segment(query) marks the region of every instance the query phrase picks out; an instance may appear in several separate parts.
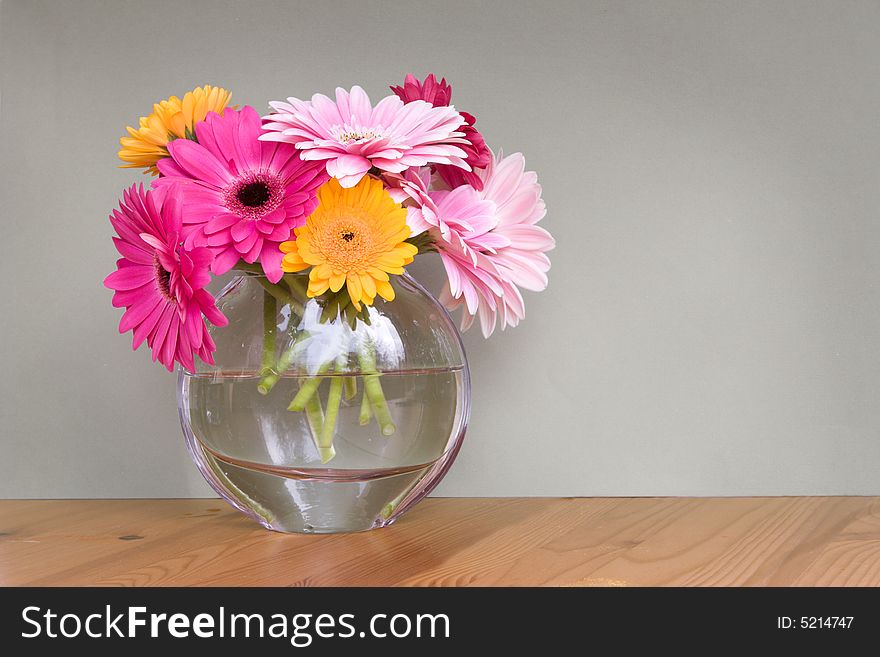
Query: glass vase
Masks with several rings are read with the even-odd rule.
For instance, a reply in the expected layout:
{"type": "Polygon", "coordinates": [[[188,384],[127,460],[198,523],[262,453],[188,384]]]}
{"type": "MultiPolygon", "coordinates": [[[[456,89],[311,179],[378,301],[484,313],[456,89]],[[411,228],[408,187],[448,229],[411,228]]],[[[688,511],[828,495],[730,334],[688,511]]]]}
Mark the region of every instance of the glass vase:
{"type": "Polygon", "coordinates": [[[309,299],[307,275],[287,274],[275,285],[257,271],[240,271],[218,296],[217,305],[229,320],[228,326],[210,330],[217,347],[214,366],[199,362],[196,371],[180,371],[178,393],[179,414],[188,449],[208,484],[232,505],[270,529],[285,532],[326,533],[368,530],[392,523],[436,487],[456,457],[466,430],[470,404],[470,384],[466,358],[458,331],[438,301],[407,275],[392,278],[396,298],[389,303],[377,296],[374,305],[354,308],[344,291],[309,299]]]}

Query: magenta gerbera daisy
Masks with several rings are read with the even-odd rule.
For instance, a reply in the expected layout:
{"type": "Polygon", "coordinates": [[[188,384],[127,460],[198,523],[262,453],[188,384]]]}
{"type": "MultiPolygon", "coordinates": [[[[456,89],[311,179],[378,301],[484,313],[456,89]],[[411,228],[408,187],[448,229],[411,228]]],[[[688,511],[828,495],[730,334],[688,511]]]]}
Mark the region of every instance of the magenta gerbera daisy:
{"type": "Polygon", "coordinates": [[[104,279],[104,286],[114,290],[113,306],[126,308],[119,325],[120,334],[133,330],[133,349],[145,341],[152,350],[152,358],[162,363],[170,372],[176,360],[189,370],[194,370],[194,353],[211,365],[215,346],[204,322],[205,317],[217,326],[226,326],[227,320],[216,307],[214,299],[204,288],[210,280],[209,267],[214,256],[208,248],[185,249],[181,242],[181,200],[175,192],[163,190],[145,191],[143,185],[132,187],[125,191],[118,210],[112,212],[110,220],[118,236],[112,239],[122,257],[117,262],[117,270],[104,279]]]}
{"type": "MultiPolygon", "coordinates": [[[[434,168],[442,180],[452,189],[467,183],[479,191],[483,188],[483,180],[475,171],[488,166],[492,155],[482,135],[474,126],[476,121],[474,116],[466,112],[459,111],[465,122],[459,128],[467,143],[462,145],[469,170],[437,163],[434,168]]],[[[406,103],[423,100],[436,107],[451,105],[452,89],[444,77],[438,82],[432,72],[422,82],[412,74],[407,75],[403,86],[391,86],[391,90],[406,103]]]]}
{"type": "Polygon", "coordinates": [[[338,179],[342,187],[353,187],[373,166],[385,172],[399,173],[412,166],[422,166],[430,163],[451,165],[470,170],[463,147],[469,144],[459,129],[466,121],[452,106],[435,107],[421,99],[407,104],[395,95],[384,97],[374,108],[362,87],[354,86],[350,92],[337,87],[335,102],[322,94],[315,94],[309,102],[290,97],[286,102],[271,102],[274,112],[267,116],[261,140],[291,143],[302,151],[303,160],[325,160],[328,174],[338,179]]]}
{"type": "Polygon", "coordinates": [[[406,103],[418,100],[423,100],[434,106],[447,106],[451,104],[452,90],[451,86],[444,77],[438,82],[434,73],[428,74],[422,82],[415,75],[410,73],[406,75],[403,86],[393,85],[389,88],[406,103]]]}
{"type": "Polygon", "coordinates": [[[158,187],[177,186],[185,203],[184,228],[187,246],[209,246],[216,254],[211,270],[219,275],[233,268],[240,259],[248,263],[259,261],[268,279],[275,283],[282,277],[280,243],[290,239],[293,229],[301,225],[317,205],[317,190],[328,178],[321,163],[303,162],[293,145],[260,141],[261,121],[254,108],[246,106],[239,110],[226,109],[222,115],[211,113],[194,128],[198,142],[180,139],[168,143],[169,157],[157,162],[162,177],[153,183],[158,187]]]}

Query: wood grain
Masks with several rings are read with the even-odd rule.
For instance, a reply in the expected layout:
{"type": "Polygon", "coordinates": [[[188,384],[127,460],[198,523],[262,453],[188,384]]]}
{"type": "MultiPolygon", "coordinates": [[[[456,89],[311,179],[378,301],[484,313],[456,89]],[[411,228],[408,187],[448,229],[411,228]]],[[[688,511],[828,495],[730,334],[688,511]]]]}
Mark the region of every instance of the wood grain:
{"type": "Polygon", "coordinates": [[[799,498],[661,498],[429,499],[392,527],[360,534],[315,536],[285,535],[266,531],[217,500],[0,501],[0,585],[148,585],[153,586],[216,585],[346,585],[469,586],[546,585],[555,586],[880,585],[880,498],[853,497],[799,498]]]}

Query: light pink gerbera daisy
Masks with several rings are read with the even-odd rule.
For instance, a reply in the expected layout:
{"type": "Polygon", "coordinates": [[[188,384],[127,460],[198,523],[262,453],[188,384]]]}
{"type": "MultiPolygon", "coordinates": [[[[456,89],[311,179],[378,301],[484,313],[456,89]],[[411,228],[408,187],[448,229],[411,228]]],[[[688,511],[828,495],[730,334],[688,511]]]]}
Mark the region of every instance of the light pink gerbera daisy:
{"type": "Polygon", "coordinates": [[[241,259],[248,263],[259,261],[268,279],[275,283],[282,277],[280,243],[290,239],[293,229],[305,223],[305,219],[317,206],[317,190],[328,178],[321,163],[303,162],[293,145],[260,141],[261,121],[254,108],[246,106],[239,110],[226,109],[222,115],[211,113],[194,128],[198,142],[180,139],[168,143],[170,157],[157,162],[162,177],[153,183],[158,187],[174,186],[180,189],[186,208],[184,216],[186,242],[188,246],[209,246],[216,254],[211,270],[216,274],[226,273],[241,259]]]}
{"type": "Polygon", "coordinates": [[[393,95],[383,98],[374,108],[362,87],[354,86],[349,92],[341,88],[336,89],[336,102],[321,94],[314,95],[310,102],[288,97],[287,102],[270,102],[274,111],[266,117],[262,140],[294,144],[304,160],[324,160],[329,175],[338,179],[342,187],[353,187],[373,166],[385,172],[399,173],[412,166],[422,166],[430,163],[452,165],[470,170],[463,147],[469,144],[459,129],[466,121],[452,106],[433,107],[430,103],[421,100],[408,103],[393,95]]]}
{"type": "Polygon", "coordinates": [[[550,263],[545,253],[556,246],[552,236],[537,224],[546,212],[536,174],[525,171],[524,157],[518,153],[505,158],[501,154],[491,160],[486,170],[478,173],[485,184],[480,192],[465,184],[450,191],[425,192],[430,202],[420,203],[421,191],[413,191],[424,178],[410,176],[405,186],[398,181],[396,194],[406,193],[410,216],[409,223],[413,231],[428,230],[440,255],[447,273],[448,281],[439,298],[450,311],[464,305],[462,329],[467,330],[478,315],[483,333],[488,338],[497,326],[516,326],[524,316],[524,303],[519,288],[540,291],[546,287],[550,263]]]}
{"type": "Polygon", "coordinates": [[[175,360],[189,370],[194,370],[194,354],[212,365],[215,345],[206,327],[203,316],[218,326],[226,326],[227,319],[216,307],[214,299],[204,288],[210,280],[209,267],[214,255],[206,248],[185,249],[181,244],[181,200],[175,192],[163,190],[145,191],[143,185],[126,190],[117,210],[112,211],[110,220],[118,236],[112,239],[122,257],[117,262],[117,270],[104,279],[104,286],[114,290],[113,306],[126,308],[119,325],[120,334],[133,330],[133,348],[137,349],[145,339],[152,352],[152,358],[159,361],[171,372],[175,360]]]}
{"type": "MultiPolygon", "coordinates": [[[[467,142],[462,147],[466,154],[465,159],[472,170],[468,171],[459,167],[438,164],[434,168],[442,180],[451,188],[467,184],[481,191],[483,184],[482,179],[477,175],[476,170],[488,166],[491,159],[491,152],[482,136],[474,126],[476,121],[474,116],[466,112],[459,111],[466,122],[459,128],[467,142]]],[[[407,75],[403,86],[390,86],[391,90],[406,103],[422,99],[436,107],[451,105],[452,89],[444,78],[438,81],[432,72],[422,82],[412,74],[407,75]]]]}

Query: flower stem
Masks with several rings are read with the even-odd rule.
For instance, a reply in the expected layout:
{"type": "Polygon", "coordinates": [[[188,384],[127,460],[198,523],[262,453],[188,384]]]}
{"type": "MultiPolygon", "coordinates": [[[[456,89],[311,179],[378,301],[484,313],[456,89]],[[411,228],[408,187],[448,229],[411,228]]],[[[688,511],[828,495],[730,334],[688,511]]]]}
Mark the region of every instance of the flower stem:
{"type": "Polygon", "coordinates": [[[302,411],[309,400],[317,391],[324,377],[322,376],[330,367],[332,363],[328,362],[321,365],[315,375],[308,378],[301,384],[301,387],[288,406],[288,410],[293,411],[302,411]]]}
{"type": "Polygon", "coordinates": [[[278,285],[272,283],[262,276],[255,276],[257,282],[263,287],[266,292],[270,294],[282,305],[291,305],[293,310],[296,303],[285,289],[278,285]]]}
{"type": "Polygon", "coordinates": [[[371,409],[375,416],[383,435],[388,436],[392,435],[396,432],[396,427],[391,417],[378,374],[372,374],[364,377],[364,381],[365,393],[369,398],[371,409]]]}
{"type": "Polygon", "coordinates": [[[360,426],[366,426],[370,421],[372,417],[372,412],[369,397],[365,391],[362,397],[359,418],[359,422],[360,426]]]}
{"type": "Polygon", "coordinates": [[[314,376],[303,381],[299,390],[288,406],[288,410],[293,411],[302,411],[308,402],[316,393],[318,388],[323,380],[322,376],[314,376]]]}
{"type": "Polygon", "coordinates": [[[305,311],[304,304],[298,299],[308,300],[307,289],[307,283],[301,280],[303,277],[299,276],[287,275],[282,279],[287,283],[286,287],[290,290],[289,299],[289,303],[293,314],[299,317],[303,316],[305,311]]]}
{"type": "Polygon", "coordinates": [[[286,288],[278,284],[273,284],[267,279],[261,266],[257,264],[249,264],[240,259],[235,268],[236,270],[245,271],[253,274],[257,274],[256,278],[259,284],[277,300],[282,305],[289,305],[293,313],[301,317],[305,308],[297,299],[297,297],[306,298],[306,283],[298,284],[294,286],[290,284],[291,280],[301,278],[294,276],[285,276],[284,279],[288,284],[286,288]]]}
{"type": "Polygon", "coordinates": [[[240,499],[245,506],[270,524],[275,520],[273,513],[262,505],[245,491],[238,487],[223,471],[215,457],[209,455],[203,446],[198,448],[204,456],[204,462],[221,484],[235,494],[236,497],[240,499]]]}
{"type": "Polygon", "coordinates": [[[357,381],[356,377],[352,376],[345,376],[344,379],[344,387],[345,399],[349,400],[353,399],[356,395],[358,390],[357,381]]]}
{"type": "Polygon", "coordinates": [[[372,345],[368,345],[359,354],[360,365],[363,373],[365,395],[369,398],[370,405],[383,435],[389,436],[396,432],[396,427],[391,417],[380,381],[380,375],[377,371],[372,345]]]}
{"type": "Polygon", "coordinates": [[[263,376],[258,385],[258,390],[262,395],[267,395],[277,383],[283,373],[287,371],[294,359],[294,353],[299,344],[307,338],[309,334],[307,331],[301,331],[295,335],[291,344],[282,354],[273,369],[275,370],[263,376]]]}
{"type": "Polygon", "coordinates": [[[247,263],[243,260],[240,259],[235,265],[232,269],[239,271],[246,271],[252,273],[260,274],[264,274],[262,267],[256,263],[247,263]]]}
{"type": "Polygon", "coordinates": [[[324,460],[324,454],[321,447],[321,440],[324,424],[324,414],[319,395],[312,395],[305,407],[306,417],[315,446],[322,458],[322,464],[328,461],[335,455],[335,451],[331,444],[329,449],[327,461],[324,460]]]}
{"type": "Polygon", "coordinates": [[[380,513],[381,517],[386,520],[390,517],[403,500],[408,496],[416,484],[413,484],[408,487],[401,493],[384,507],[380,513]]]}
{"type": "Polygon", "coordinates": [[[343,390],[343,377],[339,375],[331,377],[329,392],[327,400],[327,408],[320,440],[318,447],[322,463],[327,463],[335,454],[335,450],[333,447],[333,441],[343,390]]]}
{"type": "Polygon", "coordinates": [[[283,277],[292,294],[302,298],[307,298],[308,278],[301,275],[288,274],[283,277]]]}
{"type": "Polygon", "coordinates": [[[276,339],[276,326],[277,306],[275,297],[264,291],[263,316],[263,325],[264,329],[261,374],[261,378],[271,374],[275,363],[276,339]]]}

